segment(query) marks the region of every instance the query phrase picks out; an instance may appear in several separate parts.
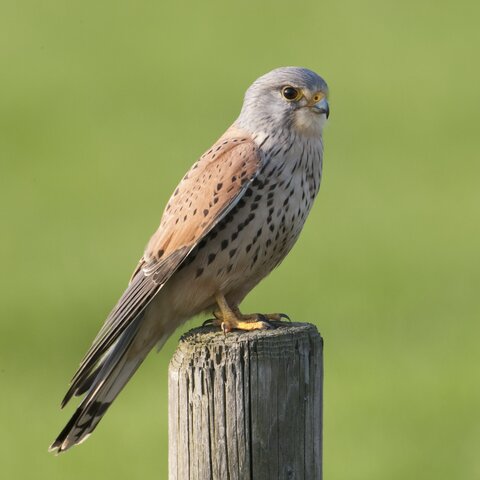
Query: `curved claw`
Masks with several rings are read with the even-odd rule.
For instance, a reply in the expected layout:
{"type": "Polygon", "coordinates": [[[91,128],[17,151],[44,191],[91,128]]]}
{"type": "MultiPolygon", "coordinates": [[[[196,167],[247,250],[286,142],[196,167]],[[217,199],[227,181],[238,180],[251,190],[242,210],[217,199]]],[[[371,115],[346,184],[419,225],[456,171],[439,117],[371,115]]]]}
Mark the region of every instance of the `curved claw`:
{"type": "Polygon", "coordinates": [[[269,321],[280,322],[284,319],[285,319],[290,322],[292,322],[291,321],[290,317],[286,314],[282,313],[276,313],[274,314],[270,314],[264,315],[269,321]]]}
{"type": "Polygon", "coordinates": [[[224,336],[231,331],[231,328],[224,322],[222,322],[220,326],[222,331],[223,331],[224,336]]]}
{"type": "Polygon", "coordinates": [[[211,318],[206,320],[202,323],[202,327],[215,326],[216,326],[216,323],[214,323],[219,321],[215,318],[211,318]]]}

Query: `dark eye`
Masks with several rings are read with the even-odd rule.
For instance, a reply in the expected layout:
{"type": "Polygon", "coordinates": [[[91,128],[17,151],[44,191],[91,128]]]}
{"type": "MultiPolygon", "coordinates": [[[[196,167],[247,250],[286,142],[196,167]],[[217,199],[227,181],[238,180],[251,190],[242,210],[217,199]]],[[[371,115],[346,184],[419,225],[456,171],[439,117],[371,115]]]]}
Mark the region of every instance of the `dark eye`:
{"type": "Polygon", "coordinates": [[[282,94],[287,100],[291,101],[300,99],[302,95],[300,91],[296,88],[291,86],[284,86],[282,90],[282,94]]]}

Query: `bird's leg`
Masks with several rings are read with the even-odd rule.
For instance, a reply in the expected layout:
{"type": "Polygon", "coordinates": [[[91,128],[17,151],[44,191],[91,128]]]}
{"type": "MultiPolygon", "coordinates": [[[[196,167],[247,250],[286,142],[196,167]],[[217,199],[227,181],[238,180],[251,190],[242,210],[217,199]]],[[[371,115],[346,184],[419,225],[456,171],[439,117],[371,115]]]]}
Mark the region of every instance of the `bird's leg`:
{"type": "Polygon", "coordinates": [[[234,329],[245,330],[268,329],[274,327],[269,321],[279,321],[283,318],[290,318],[284,314],[269,314],[265,315],[261,314],[254,314],[246,315],[242,314],[237,306],[230,307],[225,298],[222,294],[217,294],[216,299],[219,309],[219,310],[213,312],[215,318],[207,322],[210,324],[220,326],[224,332],[228,332],[234,329]]]}

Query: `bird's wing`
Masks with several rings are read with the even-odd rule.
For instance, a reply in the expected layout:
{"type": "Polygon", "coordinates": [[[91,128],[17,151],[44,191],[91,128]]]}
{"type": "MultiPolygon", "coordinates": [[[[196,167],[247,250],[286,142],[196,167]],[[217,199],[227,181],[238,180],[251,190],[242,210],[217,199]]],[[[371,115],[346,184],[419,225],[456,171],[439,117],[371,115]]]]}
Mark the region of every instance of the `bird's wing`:
{"type": "Polygon", "coordinates": [[[257,174],[262,163],[262,157],[258,148],[249,135],[239,130],[230,128],[191,168],[183,178],[168,202],[159,228],[149,241],[143,257],[134,273],[129,285],[112,311],[83,359],[77,372],[71,382],[71,386],[64,399],[62,406],[75,394],[79,395],[84,392],[90,378],[107,352],[131,323],[137,318],[160,289],[195,247],[233,207],[247,189],[257,174]]]}
{"type": "Polygon", "coordinates": [[[146,263],[142,268],[147,274],[156,270],[156,264],[179,249],[186,248],[190,251],[225,215],[241,196],[257,173],[261,162],[260,151],[248,135],[241,135],[237,129],[225,135],[195,163],[183,178],[167,204],[159,228],[148,244],[144,258],[146,263]]]}

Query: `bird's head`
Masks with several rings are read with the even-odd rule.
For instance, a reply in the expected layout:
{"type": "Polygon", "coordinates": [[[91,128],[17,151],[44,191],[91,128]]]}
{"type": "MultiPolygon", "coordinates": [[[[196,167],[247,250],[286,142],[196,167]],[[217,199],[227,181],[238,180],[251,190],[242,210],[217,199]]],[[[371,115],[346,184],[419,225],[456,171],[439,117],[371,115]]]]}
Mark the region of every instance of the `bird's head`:
{"type": "Polygon", "coordinates": [[[283,67],[274,70],[257,79],[246,92],[243,106],[237,124],[253,133],[264,131],[294,130],[298,134],[310,136],[320,136],[324,125],[329,115],[328,90],[326,82],[314,72],[305,68],[297,67],[283,67]]]}

